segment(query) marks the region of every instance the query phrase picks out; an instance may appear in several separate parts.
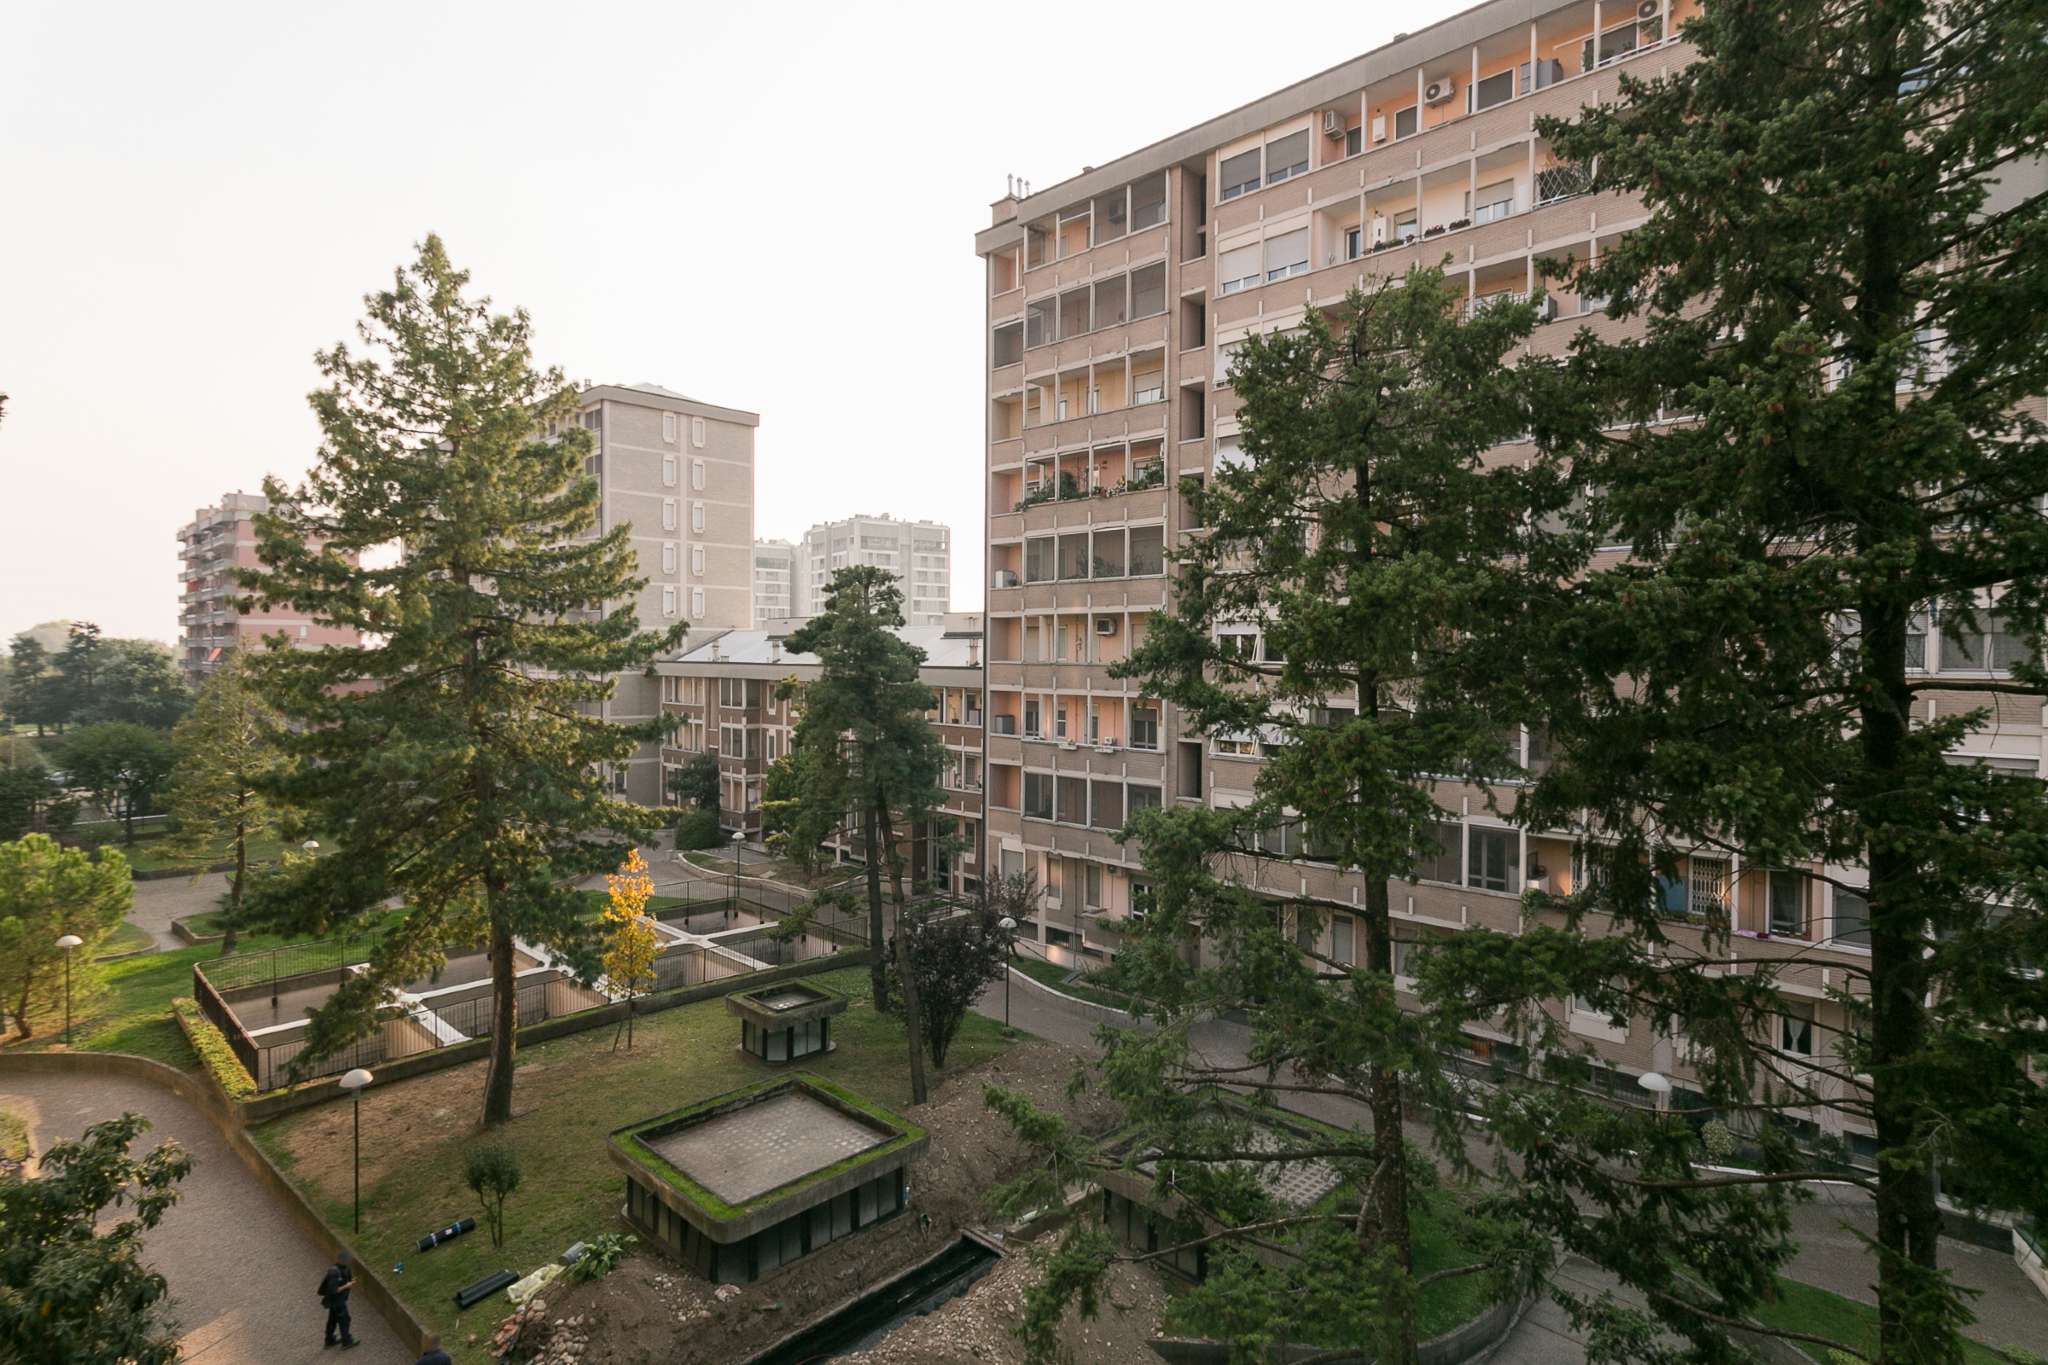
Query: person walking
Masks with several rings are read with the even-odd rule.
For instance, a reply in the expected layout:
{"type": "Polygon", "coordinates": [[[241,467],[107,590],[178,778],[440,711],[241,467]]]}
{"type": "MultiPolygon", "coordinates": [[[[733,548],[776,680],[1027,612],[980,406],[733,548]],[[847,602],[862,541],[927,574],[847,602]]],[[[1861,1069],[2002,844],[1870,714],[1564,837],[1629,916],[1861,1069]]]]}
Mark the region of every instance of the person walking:
{"type": "Polygon", "coordinates": [[[344,1249],[337,1253],[336,1262],[323,1275],[318,1288],[319,1301],[327,1310],[324,1347],[351,1348],[359,1344],[350,1331],[349,1294],[353,1287],[352,1257],[350,1252],[344,1249]]]}
{"type": "Polygon", "coordinates": [[[430,1334],[425,1341],[425,1350],[414,1365],[453,1365],[452,1358],[442,1347],[438,1336],[430,1334]]]}

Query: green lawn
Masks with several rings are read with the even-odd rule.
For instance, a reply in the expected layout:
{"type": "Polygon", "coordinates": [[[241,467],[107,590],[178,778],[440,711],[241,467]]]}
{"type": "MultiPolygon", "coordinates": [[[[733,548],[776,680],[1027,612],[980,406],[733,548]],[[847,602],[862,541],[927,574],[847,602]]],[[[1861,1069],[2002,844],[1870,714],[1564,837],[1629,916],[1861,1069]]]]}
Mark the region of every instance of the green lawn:
{"type": "Polygon", "coordinates": [[[123,919],[101,944],[97,954],[102,958],[139,951],[154,946],[154,938],[150,933],[129,921],[123,919]]]}
{"type": "Polygon", "coordinates": [[[19,1114],[9,1109],[0,1109],[0,1160],[18,1163],[25,1161],[29,1153],[29,1132],[27,1121],[19,1114]]]}
{"type": "Polygon", "coordinates": [[[1127,993],[1091,983],[1091,978],[1097,974],[1061,966],[1027,953],[1013,954],[1013,962],[1026,975],[1064,994],[1119,1010],[1129,1010],[1132,998],[1127,993]]]}
{"type": "MultiPolygon", "coordinates": [[[[173,857],[164,850],[162,838],[146,839],[132,846],[122,846],[116,837],[107,844],[122,851],[135,871],[160,871],[169,869],[200,870],[211,864],[173,857]]],[[[284,842],[273,832],[250,841],[249,854],[251,866],[264,866],[278,862],[284,842]]],[[[292,841],[295,848],[301,841],[292,841]]]]}
{"type": "MultiPolygon", "coordinates": [[[[1778,1299],[1755,1310],[1754,1317],[1765,1326],[1820,1335],[1847,1345],[1873,1359],[1876,1355],[1878,1320],[1876,1308],[1831,1292],[1780,1277],[1778,1299]]],[[[2005,1365],[2005,1358],[1981,1344],[1965,1343],[1964,1356],[1969,1365],[2005,1365]]],[[[1822,1360],[1825,1348],[1801,1344],[1801,1349],[1822,1360]]]]}
{"type": "MultiPolygon", "coordinates": [[[[495,1138],[514,1146],[523,1161],[524,1182],[507,1204],[506,1247],[494,1250],[484,1229],[424,1254],[413,1245],[422,1234],[480,1209],[461,1179],[464,1153],[474,1141],[484,1073],[482,1061],[370,1090],[363,1101],[365,1156],[362,1231],[354,1246],[381,1273],[402,1262],[404,1272],[386,1277],[417,1314],[442,1333],[459,1361],[483,1360],[480,1350],[459,1348],[468,1332],[488,1333],[503,1314],[502,1300],[459,1316],[450,1301],[453,1290],[501,1267],[525,1271],[554,1259],[572,1242],[615,1229],[622,1177],[605,1154],[609,1130],[763,1079],[768,1069],[737,1049],[738,1024],[717,998],[641,1017],[633,1051],[613,1050],[613,1031],[603,1028],[521,1048],[512,1121],[495,1138]],[[372,1118],[373,1106],[389,1104],[394,1121],[372,1118]],[[403,1148],[372,1155],[372,1141],[403,1148]]],[[[809,979],[847,994],[855,1004],[833,1022],[836,1050],[804,1067],[892,1108],[909,1102],[902,1026],[869,1007],[867,970],[854,966],[809,979]]],[[[345,1111],[337,1103],[280,1118],[251,1132],[338,1228],[350,1223],[349,1169],[341,1147],[345,1111]]],[[[950,1054],[946,1075],[977,1066],[1006,1047],[1000,1023],[969,1013],[950,1054]]]]}

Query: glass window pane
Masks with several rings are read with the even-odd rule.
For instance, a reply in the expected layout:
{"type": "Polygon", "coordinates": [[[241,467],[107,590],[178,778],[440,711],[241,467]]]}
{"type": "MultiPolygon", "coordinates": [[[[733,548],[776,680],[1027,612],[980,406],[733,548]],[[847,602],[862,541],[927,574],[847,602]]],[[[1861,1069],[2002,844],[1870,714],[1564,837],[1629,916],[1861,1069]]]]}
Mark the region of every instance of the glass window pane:
{"type": "Polygon", "coordinates": [[[1305,227],[1267,239],[1264,246],[1265,277],[1268,282],[1286,278],[1291,275],[1305,272],[1308,268],[1309,246],[1309,229],[1305,227]]]}
{"type": "Polygon", "coordinates": [[[1017,363],[1022,359],[1024,332],[1023,323],[1012,323],[995,329],[992,350],[992,365],[999,367],[1017,363]]]}
{"type": "Polygon", "coordinates": [[[1309,130],[1303,129],[1267,144],[1267,163],[1266,184],[1272,184],[1306,172],[1309,167],[1309,130]]]}
{"type": "Polygon", "coordinates": [[[1228,200],[1260,186],[1261,149],[1254,148],[1223,160],[1219,169],[1220,199],[1228,200]]]}
{"type": "Polygon", "coordinates": [[[1839,944],[1848,944],[1867,948],[1870,944],[1868,903],[1865,895],[1837,888],[1833,893],[1834,913],[1833,939],[1839,944]]]}
{"type": "Polygon", "coordinates": [[[1127,192],[1124,186],[1096,197],[1093,208],[1094,241],[1098,244],[1116,240],[1124,236],[1128,225],[1127,192]]]}
{"type": "Polygon", "coordinates": [[[1131,303],[1130,316],[1135,319],[1148,317],[1164,312],[1166,308],[1165,264],[1161,262],[1134,271],[1130,277],[1131,291],[1131,303]]]}
{"type": "Polygon", "coordinates": [[[1394,116],[1394,134],[1397,139],[1412,136],[1419,128],[1419,111],[1417,106],[1412,105],[1404,109],[1397,111],[1394,116]]]}
{"type": "Polygon", "coordinates": [[[1127,320],[1126,306],[1127,298],[1127,277],[1121,275],[1099,282],[1094,287],[1094,325],[1099,328],[1121,324],[1127,320]]]}
{"type": "Polygon", "coordinates": [[[1220,257],[1218,267],[1219,294],[1226,295],[1255,286],[1261,281],[1261,246],[1254,244],[1225,251],[1220,257]]]}
{"type": "Polygon", "coordinates": [[[1166,177],[1164,171],[1155,175],[1134,183],[1130,188],[1131,202],[1131,230],[1135,232],[1155,225],[1166,220],[1166,177]]]}

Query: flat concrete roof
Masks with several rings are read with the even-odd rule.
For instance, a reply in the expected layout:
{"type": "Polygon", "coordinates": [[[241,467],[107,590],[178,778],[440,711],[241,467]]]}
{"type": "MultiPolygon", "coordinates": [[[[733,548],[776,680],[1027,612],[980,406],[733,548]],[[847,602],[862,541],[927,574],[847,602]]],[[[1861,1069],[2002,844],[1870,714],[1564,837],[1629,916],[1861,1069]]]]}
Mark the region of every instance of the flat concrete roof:
{"type": "Polygon", "coordinates": [[[739,1205],[837,1162],[879,1146],[893,1135],[861,1121],[800,1089],[792,1089],[690,1125],[674,1133],[642,1139],[646,1146],[694,1181],[729,1204],[739,1205]]]}

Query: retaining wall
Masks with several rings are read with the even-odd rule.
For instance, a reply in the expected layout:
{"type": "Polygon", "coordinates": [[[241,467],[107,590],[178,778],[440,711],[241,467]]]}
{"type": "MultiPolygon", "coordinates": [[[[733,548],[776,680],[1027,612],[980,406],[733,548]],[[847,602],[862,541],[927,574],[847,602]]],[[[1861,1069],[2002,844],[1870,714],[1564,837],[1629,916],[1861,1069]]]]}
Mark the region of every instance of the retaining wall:
{"type": "MultiPolygon", "coordinates": [[[[1456,1329],[1417,1344],[1419,1365],[1457,1365],[1479,1358],[1503,1341],[1535,1299],[1498,1303],[1456,1329]]],[[[1159,1337],[1149,1343],[1156,1354],[1173,1365],[1225,1365],[1231,1359],[1231,1349],[1227,1344],[1198,1339],[1159,1337]]],[[[1371,1365],[1376,1357],[1366,1354],[1328,1355],[1324,1348],[1295,1344],[1279,1344],[1268,1350],[1267,1359],[1277,1365],[1314,1358],[1318,1365],[1371,1365]]]]}

